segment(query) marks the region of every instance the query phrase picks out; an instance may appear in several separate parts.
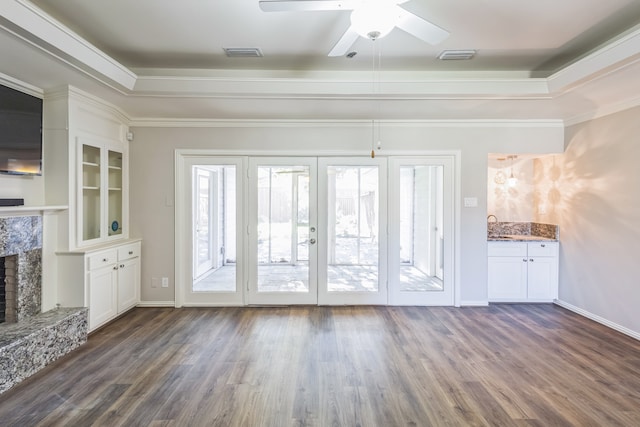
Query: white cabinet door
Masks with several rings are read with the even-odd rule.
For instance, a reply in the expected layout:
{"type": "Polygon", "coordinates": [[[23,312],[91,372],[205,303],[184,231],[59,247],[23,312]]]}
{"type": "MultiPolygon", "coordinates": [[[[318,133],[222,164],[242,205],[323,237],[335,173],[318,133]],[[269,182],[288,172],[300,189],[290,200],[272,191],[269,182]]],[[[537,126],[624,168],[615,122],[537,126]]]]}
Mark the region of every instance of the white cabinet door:
{"type": "Polygon", "coordinates": [[[140,258],[133,258],[124,261],[120,261],[118,267],[118,283],[117,287],[118,291],[118,296],[117,313],[119,314],[136,305],[139,299],[140,277],[140,258]]]}
{"type": "Polygon", "coordinates": [[[507,257],[489,257],[488,268],[488,285],[489,283],[488,295],[490,301],[504,301],[525,300],[527,297],[527,262],[526,258],[505,256],[507,257]]]}
{"type": "Polygon", "coordinates": [[[93,330],[97,327],[114,317],[117,313],[116,293],[118,276],[117,264],[88,272],[89,308],[89,330],[93,330]]]}
{"type": "Polygon", "coordinates": [[[529,300],[546,301],[551,301],[557,298],[558,280],[558,268],[557,257],[536,257],[528,259],[528,285],[527,296],[529,300]]]}

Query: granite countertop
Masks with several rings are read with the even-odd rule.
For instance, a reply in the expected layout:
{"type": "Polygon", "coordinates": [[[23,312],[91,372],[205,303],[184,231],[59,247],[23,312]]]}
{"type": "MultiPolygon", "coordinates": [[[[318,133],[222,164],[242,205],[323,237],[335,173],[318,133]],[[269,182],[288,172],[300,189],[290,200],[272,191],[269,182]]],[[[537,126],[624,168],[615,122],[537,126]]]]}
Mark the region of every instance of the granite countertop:
{"type": "Polygon", "coordinates": [[[487,237],[487,241],[507,241],[522,242],[541,241],[554,242],[558,240],[556,239],[541,236],[529,235],[502,235],[500,236],[487,237]]]}
{"type": "Polygon", "coordinates": [[[557,225],[531,222],[489,222],[487,229],[487,241],[494,241],[523,242],[555,242],[559,241],[559,230],[557,225]]]}

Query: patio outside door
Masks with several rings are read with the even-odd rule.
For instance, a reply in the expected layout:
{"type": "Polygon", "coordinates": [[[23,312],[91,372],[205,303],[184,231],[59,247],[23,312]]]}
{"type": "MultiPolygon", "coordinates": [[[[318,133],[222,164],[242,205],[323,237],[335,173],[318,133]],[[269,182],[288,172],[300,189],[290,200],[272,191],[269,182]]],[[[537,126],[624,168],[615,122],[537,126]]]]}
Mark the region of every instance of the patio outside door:
{"type": "Polygon", "coordinates": [[[386,304],[386,209],[380,209],[381,200],[385,200],[385,160],[354,158],[251,158],[249,164],[250,207],[249,232],[249,304],[386,304]]]}
{"type": "Polygon", "coordinates": [[[249,211],[250,215],[248,228],[249,240],[249,276],[248,303],[254,305],[293,304],[317,304],[317,195],[316,186],[317,174],[316,159],[292,157],[280,158],[265,158],[251,158],[249,162],[249,211]]]}

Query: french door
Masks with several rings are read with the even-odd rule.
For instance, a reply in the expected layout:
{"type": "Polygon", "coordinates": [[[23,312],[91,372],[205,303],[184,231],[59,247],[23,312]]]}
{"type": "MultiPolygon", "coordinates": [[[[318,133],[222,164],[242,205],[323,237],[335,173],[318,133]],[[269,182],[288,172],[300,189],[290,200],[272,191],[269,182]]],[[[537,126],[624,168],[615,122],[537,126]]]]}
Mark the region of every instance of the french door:
{"type": "Polygon", "coordinates": [[[186,287],[177,298],[183,305],[263,305],[318,304],[322,305],[371,304],[409,305],[454,305],[453,247],[453,158],[449,157],[293,157],[211,157],[186,160],[182,168],[185,177],[189,176],[191,200],[192,274],[186,287]]]}
{"type": "Polygon", "coordinates": [[[385,260],[386,248],[386,210],[381,208],[381,201],[386,200],[386,162],[380,159],[340,158],[263,157],[249,159],[249,275],[248,304],[385,304],[387,300],[385,260]]]}

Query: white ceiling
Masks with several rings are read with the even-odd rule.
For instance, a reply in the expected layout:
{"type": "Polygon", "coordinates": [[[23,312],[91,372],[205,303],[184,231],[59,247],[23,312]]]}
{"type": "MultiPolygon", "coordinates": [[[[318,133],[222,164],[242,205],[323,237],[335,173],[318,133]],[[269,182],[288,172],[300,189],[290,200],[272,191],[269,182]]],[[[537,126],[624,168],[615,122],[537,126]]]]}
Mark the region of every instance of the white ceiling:
{"type": "Polygon", "coordinates": [[[375,119],[402,120],[555,120],[574,121],[633,105],[640,99],[640,64],[640,0],[541,0],[534,2],[506,0],[410,0],[401,6],[451,32],[449,39],[433,47],[397,29],[374,45],[380,55],[380,67],[373,73],[373,42],[360,38],[352,48],[358,54],[353,58],[326,56],[349,25],[349,12],[262,12],[256,0],[120,0],[98,1],[74,0],[2,0],[0,12],[0,72],[47,91],[68,83],[115,103],[135,121],[234,119],[357,120],[375,119]],[[444,49],[477,49],[477,55],[471,61],[441,61],[435,58],[444,49]],[[263,51],[263,58],[227,58],[223,47],[257,47],[263,51]]]}

